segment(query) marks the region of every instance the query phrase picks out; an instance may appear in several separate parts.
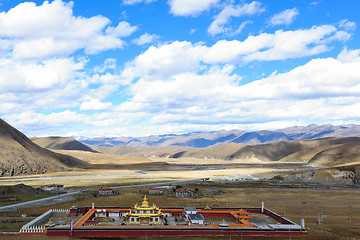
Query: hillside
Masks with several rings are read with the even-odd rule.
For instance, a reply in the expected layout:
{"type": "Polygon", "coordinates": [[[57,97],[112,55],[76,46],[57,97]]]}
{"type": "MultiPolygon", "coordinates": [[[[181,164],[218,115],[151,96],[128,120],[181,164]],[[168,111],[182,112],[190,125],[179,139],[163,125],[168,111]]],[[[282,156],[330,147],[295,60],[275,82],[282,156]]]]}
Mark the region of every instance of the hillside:
{"type": "Polygon", "coordinates": [[[50,149],[61,150],[77,150],[93,152],[97,152],[82,143],[71,138],[66,137],[62,137],[52,136],[50,137],[43,137],[35,138],[37,137],[31,138],[30,138],[34,143],[44,148],[50,149]]]}
{"type": "Polygon", "coordinates": [[[178,135],[172,134],[160,135],[156,135],[145,137],[118,137],[80,138],[79,140],[89,146],[93,147],[97,146],[110,147],[119,146],[138,147],[142,147],[146,146],[150,147],[157,146],[179,146],[186,147],[201,148],[223,144],[232,144],[236,143],[245,144],[257,144],[306,139],[313,139],[331,137],[360,137],[360,125],[346,125],[342,126],[326,125],[317,125],[313,124],[308,126],[298,126],[272,131],[264,130],[249,132],[239,130],[204,132],[196,132],[178,135]]]}
{"type": "Polygon", "coordinates": [[[48,172],[52,172],[68,170],[72,168],[89,168],[91,165],[73,157],[53,152],[37,145],[19,131],[1,119],[0,120],[0,176],[11,176],[27,174],[40,174],[48,172]]]}
{"type": "Polygon", "coordinates": [[[291,141],[252,145],[244,145],[238,144],[214,146],[201,149],[197,149],[185,151],[181,151],[169,156],[171,158],[211,158],[216,159],[239,160],[245,161],[249,160],[256,161],[271,161],[294,162],[308,162],[315,165],[336,165],[354,161],[360,161],[360,138],[354,137],[347,138],[326,138],[310,140],[295,140],[291,141]]]}
{"type": "Polygon", "coordinates": [[[334,166],[347,164],[360,163],[360,144],[357,142],[350,142],[348,143],[340,144],[324,150],[315,155],[309,162],[310,165],[323,165],[334,166]]]}
{"type": "Polygon", "coordinates": [[[158,146],[150,147],[148,146],[140,147],[118,146],[114,147],[94,147],[95,150],[102,153],[107,154],[124,155],[142,157],[161,157],[163,158],[168,157],[178,152],[185,151],[194,148],[175,146],[158,146]]]}

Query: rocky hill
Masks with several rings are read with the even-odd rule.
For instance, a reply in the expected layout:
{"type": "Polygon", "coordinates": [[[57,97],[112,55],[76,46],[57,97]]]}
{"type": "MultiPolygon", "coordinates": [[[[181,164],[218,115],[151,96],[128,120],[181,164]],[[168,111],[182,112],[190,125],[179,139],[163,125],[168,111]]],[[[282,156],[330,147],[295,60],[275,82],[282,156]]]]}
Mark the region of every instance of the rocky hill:
{"type": "Polygon", "coordinates": [[[232,144],[236,143],[247,144],[254,144],[269,143],[283,141],[287,141],[303,139],[313,139],[331,137],[360,137],[360,125],[346,125],[342,126],[324,125],[317,125],[313,124],[308,126],[299,126],[272,131],[265,130],[249,132],[239,130],[206,132],[196,132],[179,135],[172,134],[162,135],[157,135],[145,137],[115,137],[109,138],[105,137],[95,138],[80,138],[79,140],[87,145],[92,147],[99,146],[107,147],[122,146],[136,147],[153,146],[176,146],[200,148],[224,144],[232,144]]]}
{"type": "Polygon", "coordinates": [[[72,168],[88,168],[92,166],[90,164],[70,156],[56,153],[41,147],[32,142],[32,141],[19,131],[1,119],[0,120],[0,176],[12,176],[26,174],[40,174],[48,172],[52,172],[68,170],[72,168]]]}
{"type": "Polygon", "coordinates": [[[34,143],[44,148],[58,150],[78,150],[92,152],[97,152],[84,144],[71,138],[65,137],[52,136],[50,137],[43,137],[35,138],[37,137],[31,138],[30,138],[34,143]]]}

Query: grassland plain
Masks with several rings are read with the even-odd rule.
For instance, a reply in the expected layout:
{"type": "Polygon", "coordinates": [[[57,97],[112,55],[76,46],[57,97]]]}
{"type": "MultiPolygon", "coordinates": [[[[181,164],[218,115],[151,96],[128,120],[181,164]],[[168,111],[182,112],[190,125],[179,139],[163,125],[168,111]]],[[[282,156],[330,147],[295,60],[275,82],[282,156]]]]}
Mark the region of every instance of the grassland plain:
{"type": "MultiPolygon", "coordinates": [[[[190,189],[198,188],[202,194],[199,198],[174,198],[171,193],[173,189],[168,189],[166,195],[154,196],[148,196],[149,203],[154,203],[161,207],[170,206],[213,206],[234,206],[253,207],[260,206],[263,200],[266,207],[295,222],[299,223],[301,218],[304,218],[308,231],[309,235],[305,237],[291,237],[291,239],[345,239],[348,238],[359,239],[360,233],[360,203],[358,200],[360,197],[360,189],[340,189],[323,187],[311,188],[307,187],[285,186],[275,186],[264,183],[232,183],[228,182],[218,183],[205,183],[186,185],[190,189]],[[206,189],[210,186],[215,186],[223,193],[214,195],[206,193],[206,189]],[[323,221],[322,225],[317,224],[317,220],[322,213],[323,221]]],[[[147,188],[121,189],[121,194],[109,197],[97,198],[86,194],[79,196],[76,201],[54,205],[51,207],[58,208],[68,208],[73,204],[77,204],[80,206],[91,206],[92,202],[97,206],[131,206],[135,203],[141,202],[143,195],[147,193],[147,188]]],[[[2,216],[6,215],[11,216],[20,216],[25,213],[29,216],[35,216],[47,211],[49,207],[37,207],[39,208],[25,209],[11,213],[1,213],[2,216]]],[[[290,239],[289,237],[239,237],[232,236],[231,239],[290,239]]],[[[229,236],[205,237],[195,237],[186,237],[186,239],[229,239],[229,236]]],[[[59,238],[40,236],[42,237],[21,237],[21,239],[48,239],[61,240],[69,238],[59,238]]],[[[158,239],[171,240],[184,239],[184,237],[147,237],[147,239],[158,239]]],[[[18,239],[19,236],[14,236],[0,235],[0,239],[18,239]]],[[[144,237],[138,238],[121,238],[124,239],[145,239],[144,237]]]]}

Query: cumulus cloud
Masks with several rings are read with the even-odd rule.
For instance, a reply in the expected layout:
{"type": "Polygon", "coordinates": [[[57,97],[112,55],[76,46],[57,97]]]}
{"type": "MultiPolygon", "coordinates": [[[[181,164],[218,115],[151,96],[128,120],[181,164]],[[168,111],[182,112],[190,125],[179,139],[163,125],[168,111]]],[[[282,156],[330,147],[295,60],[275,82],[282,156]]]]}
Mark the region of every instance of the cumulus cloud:
{"type": "Polygon", "coordinates": [[[89,111],[89,110],[93,111],[106,110],[110,108],[111,108],[112,104],[111,102],[102,102],[98,99],[92,99],[88,101],[86,101],[81,103],[80,108],[80,110],[85,111],[89,111]]]}
{"type": "Polygon", "coordinates": [[[0,72],[2,73],[0,76],[0,86],[1,92],[9,91],[14,92],[41,91],[48,90],[54,88],[62,88],[71,81],[74,80],[77,71],[83,69],[85,63],[79,62],[74,62],[74,60],[70,58],[64,58],[60,59],[55,59],[43,61],[39,63],[37,62],[31,62],[23,63],[23,62],[10,59],[0,59],[0,72]]]}
{"type": "Polygon", "coordinates": [[[50,136],[52,132],[55,135],[59,135],[59,127],[66,127],[71,129],[72,126],[75,126],[83,123],[89,121],[89,117],[83,114],[79,114],[74,111],[66,110],[61,112],[54,112],[50,114],[45,114],[37,113],[30,111],[24,111],[18,114],[10,114],[6,116],[5,120],[22,131],[27,132],[31,132],[38,136],[43,134],[41,130],[45,127],[48,131],[48,133],[50,136]]]}
{"type": "Polygon", "coordinates": [[[293,8],[291,9],[287,9],[271,17],[269,24],[273,26],[282,25],[288,25],[294,21],[297,16],[298,16],[299,12],[297,8],[293,8]]]}
{"type": "Polygon", "coordinates": [[[40,58],[47,58],[57,56],[67,56],[78,50],[83,50],[88,54],[95,54],[101,51],[124,47],[124,41],[119,37],[125,37],[130,35],[138,28],[126,22],[121,22],[115,27],[109,26],[110,22],[108,18],[99,15],[90,18],[74,16],[72,10],[72,2],[66,3],[60,0],[56,0],[50,3],[46,1],[41,5],[38,6],[32,2],[21,3],[7,12],[0,12],[0,37],[2,41],[7,41],[6,47],[6,51],[15,58],[19,59],[40,58]]]}
{"type": "Polygon", "coordinates": [[[277,31],[273,34],[263,33],[257,36],[250,36],[243,41],[233,40],[234,41],[223,40],[219,41],[212,46],[207,46],[200,44],[193,45],[189,42],[175,42],[157,47],[152,46],[133,61],[128,63],[127,66],[121,74],[121,78],[132,80],[137,78],[156,79],[166,79],[174,75],[179,73],[199,71],[209,64],[245,64],[252,61],[266,61],[288,59],[314,55],[328,50],[330,41],[340,40],[334,37],[339,32],[334,26],[328,25],[316,26],[309,29],[304,29],[293,31],[277,31]]]}
{"type": "Polygon", "coordinates": [[[332,121],[355,121],[360,118],[360,114],[357,110],[360,106],[360,85],[358,81],[360,74],[357,70],[360,66],[359,50],[350,50],[344,49],[337,58],[324,58],[314,59],[303,65],[281,74],[275,73],[263,79],[242,85],[241,77],[233,72],[235,66],[229,65],[223,65],[216,67],[209,67],[202,71],[183,73],[176,73],[164,80],[155,80],[144,77],[131,86],[132,99],[118,106],[118,110],[124,112],[144,112],[150,115],[152,124],[164,126],[176,126],[183,128],[196,125],[208,127],[212,125],[217,127],[222,124],[228,127],[238,125],[252,127],[265,126],[275,128],[280,128],[285,125],[291,125],[298,121],[302,122],[323,120],[332,121]]]}
{"type": "Polygon", "coordinates": [[[159,38],[159,36],[155,34],[150,34],[146,33],[142,35],[138,38],[133,40],[132,42],[135,44],[139,45],[143,45],[148,44],[153,42],[159,38]]]}
{"type": "Polygon", "coordinates": [[[211,24],[208,29],[208,33],[212,34],[210,35],[215,35],[221,33],[225,33],[231,31],[232,31],[231,27],[226,27],[226,26],[232,17],[251,16],[257,14],[259,14],[265,11],[265,9],[261,7],[261,3],[256,1],[252,1],[254,2],[244,4],[242,5],[227,5],[220,13],[215,16],[214,20],[211,24]]]}
{"type": "Polygon", "coordinates": [[[123,21],[119,23],[117,27],[114,27],[116,28],[110,26],[106,29],[105,33],[112,36],[117,37],[125,37],[129,36],[139,28],[136,26],[132,26],[127,22],[123,21]]]}
{"type": "Polygon", "coordinates": [[[202,12],[208,10],[213,6],[220,2],[220,0],[199,0],[195,1],[191,0],[169,0],[168,3],[170,6],[170,11],[173,15],[178,16],[196,16],[202,12]]]}

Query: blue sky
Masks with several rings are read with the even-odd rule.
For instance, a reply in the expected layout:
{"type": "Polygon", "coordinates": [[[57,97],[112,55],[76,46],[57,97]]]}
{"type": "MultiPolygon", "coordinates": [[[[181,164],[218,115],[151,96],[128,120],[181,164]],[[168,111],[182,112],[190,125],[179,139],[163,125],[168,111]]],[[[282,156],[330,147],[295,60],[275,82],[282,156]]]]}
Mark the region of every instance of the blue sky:
{"type": "Polygon", "coordinates": [[[152,0],[60,1],[28,1],[0,0],[0,117],[30,136],[60,135],[65,136],[143,136],[158,134],[239,129],[245,130],[278,129],[296,125],[321,124],[360,124],[360,57],[358,12],[360,2],[356,0],[339,1],[321,0],[238,1],[232,0],[152,0]]]}

